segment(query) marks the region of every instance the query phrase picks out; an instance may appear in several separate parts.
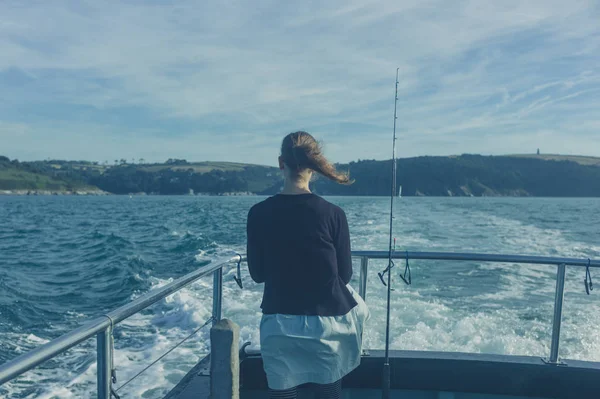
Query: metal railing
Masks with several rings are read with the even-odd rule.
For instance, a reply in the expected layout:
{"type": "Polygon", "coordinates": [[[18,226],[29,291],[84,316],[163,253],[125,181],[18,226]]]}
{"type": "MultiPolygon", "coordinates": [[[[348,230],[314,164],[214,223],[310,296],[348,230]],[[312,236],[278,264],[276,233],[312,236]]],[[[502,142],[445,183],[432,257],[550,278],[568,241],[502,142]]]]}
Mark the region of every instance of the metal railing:
{"type": "MultiPolygon", "coordinates": [[[[600,261],[584,259],[517,255],[495,254],[463,253],[435,252],[413,252],[409,251],[399,252],[395,251],[393,255],[393,259],[428,260],[459,261],[471,261],[501,263],[551,265],[557,266],[557,271],[551,345],[550,356],[543,360],[549,364],[561,364],[559,357],[560,333],[562,321],[562,312],[566,266],[600,268],[600,261]]],[[[361,258],[361,265],[359,281],[359,293],[366,301],[367,275],[369,259],[388,259],[389,253],[385,251],[354,251],[353,256],[361,258]]]]}
{"type": "MultiPolygon", "coordinates": [[[[0,386],[95,335],[97,340],[97,398],[102,399],[111,399],[111,376],[113,369],[112,331],[115,325],[203,277],[213,274],[213,298],[212,317],[213,323],[221,319],[222,301],[222,270],[224,266],[246,260],[243,254],[224,259],[219,259],[164,286],[151,291],[129,303],[91,321],[74,330],[51,341],[0,366],[0,386]]],[[[557,271],[551,349],[549,358],[544,360],[550,364],[560,364],[559,356],[560,333],[564,292],[565,271],[567,266],[600,268],[600,261],[585,259],[493,254],[426,252],[393,252],[393,259],[460,261],[492,262],[524,264],[556,265],[557,271]]],[[[359,293],[366,301],[367,285],[367,275],[370,259],[388,259],[388,251],[353,251],[352,256],[360,258],[359,293]]]]}
{"type": "Polygon", "coordinates": [[[0,366],[0,385],[5,383],[50,359],[62,353],[95,335],[97,340],[97,390],[99,399],[111,399],[111,380],[113,368],[112,349],[112,331],[115,325],[203,277],[213,274],[213,306],[212,319],[214,323],[221,319],[222,279],[222,268],[227,265],[245,260],[242,255],[237,255],[230,258],[216,260],[205,266],[159,288],[152,290],[129,303],[92,320],[78,328],[51,341],[0,366]]]}

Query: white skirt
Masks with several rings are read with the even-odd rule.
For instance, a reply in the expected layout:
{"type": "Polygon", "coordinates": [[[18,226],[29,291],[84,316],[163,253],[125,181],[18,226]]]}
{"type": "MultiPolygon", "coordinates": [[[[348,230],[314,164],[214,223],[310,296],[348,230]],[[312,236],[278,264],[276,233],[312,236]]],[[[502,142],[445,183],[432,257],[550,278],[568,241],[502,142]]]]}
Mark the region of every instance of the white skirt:
{"type": "Polygon", "coordinates": [[[336,382],[360,365],[362,349],[362,339],[364,324],[370,316],[368,308],[360,296],[348,285],[350,291],[358,304],[344,316],[314,316],[273,314],[263,315],[260,328],[261,353],[269,388],[277,390],[289,389],[306,383],[327,384],[336,382]]]}

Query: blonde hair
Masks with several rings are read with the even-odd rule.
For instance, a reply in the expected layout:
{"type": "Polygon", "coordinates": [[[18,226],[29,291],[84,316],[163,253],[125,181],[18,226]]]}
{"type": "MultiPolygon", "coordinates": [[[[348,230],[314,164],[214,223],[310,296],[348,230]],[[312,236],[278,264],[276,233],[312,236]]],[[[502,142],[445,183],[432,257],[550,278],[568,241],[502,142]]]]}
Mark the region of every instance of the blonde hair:
{"type": "Polygon", "coordinates": [[[310,169],[329,179],[338,183],[347,185],[352,184],[355,180],[351,180],[348,173],[340,172],[336,170],[335,166],[326,159],[322,152],[322,147],[313,136],[306,132],[302,131],[298,131],[293,133],[288,134],[283,140],[281,148],[281,156],[284,162],[297,177],[304,169],[310,169]]]}

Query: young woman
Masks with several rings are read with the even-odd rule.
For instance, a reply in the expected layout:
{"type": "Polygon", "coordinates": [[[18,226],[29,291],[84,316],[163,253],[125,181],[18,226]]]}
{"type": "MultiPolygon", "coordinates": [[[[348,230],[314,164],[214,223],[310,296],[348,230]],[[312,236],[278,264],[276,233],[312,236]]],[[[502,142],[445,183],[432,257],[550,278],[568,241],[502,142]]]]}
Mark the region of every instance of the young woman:
{"type": "Polygon", "coordinates": [[[348,284],[352,275],[352,266],[349,231],[346,215],[342,209],[311,193],[309,186],[313,171],[341,184],[351,184],[347,174],[339,173],[323,155],[320,146],[310,134],[301,131],[287,135],[282,142],[279,166],[283,172],[285,180],[282,192],[253,206],[248,214],[247,231],[247,252],[249,271],[254,281],[265,284],[262,305],[263,315],[260,328],[261,351],[271,398],[296,398],[298,385],[311,384],[320,398],[338,398],[341,393],[341,379],[360,364],[363,326],[369,315],[366,305],[348,284]]]}

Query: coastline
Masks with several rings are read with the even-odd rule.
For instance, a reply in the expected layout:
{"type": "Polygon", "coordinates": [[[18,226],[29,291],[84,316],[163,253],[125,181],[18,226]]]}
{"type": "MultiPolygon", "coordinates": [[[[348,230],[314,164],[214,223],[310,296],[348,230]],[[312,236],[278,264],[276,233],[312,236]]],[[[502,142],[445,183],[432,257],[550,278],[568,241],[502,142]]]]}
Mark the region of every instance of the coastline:
{"type": "Polygon", "coordinates": [[[20,189],[18,190],[0,190],[0,195],[9,196],[103,196],[114,195],[112,194],[98,189],[92,190],[81,190],[67,191],[45,190],[24,190],[20,189]]]}
{"type": "MultiPolygon", "coordinates": [[[[136,193],[120,194],[116,194],[97,189],[87,190],[60,191],[56,190],[33,190],[19,189],[17,190],[0,190],[0,196],[158,196],[166,194],[140,192],[136,193]]],[[[183,194],[169,194],[167,195],[188,196],[256,196],[256,193],[246,192],[224,192],[222,193],[205,193],[183,194]]]]}

